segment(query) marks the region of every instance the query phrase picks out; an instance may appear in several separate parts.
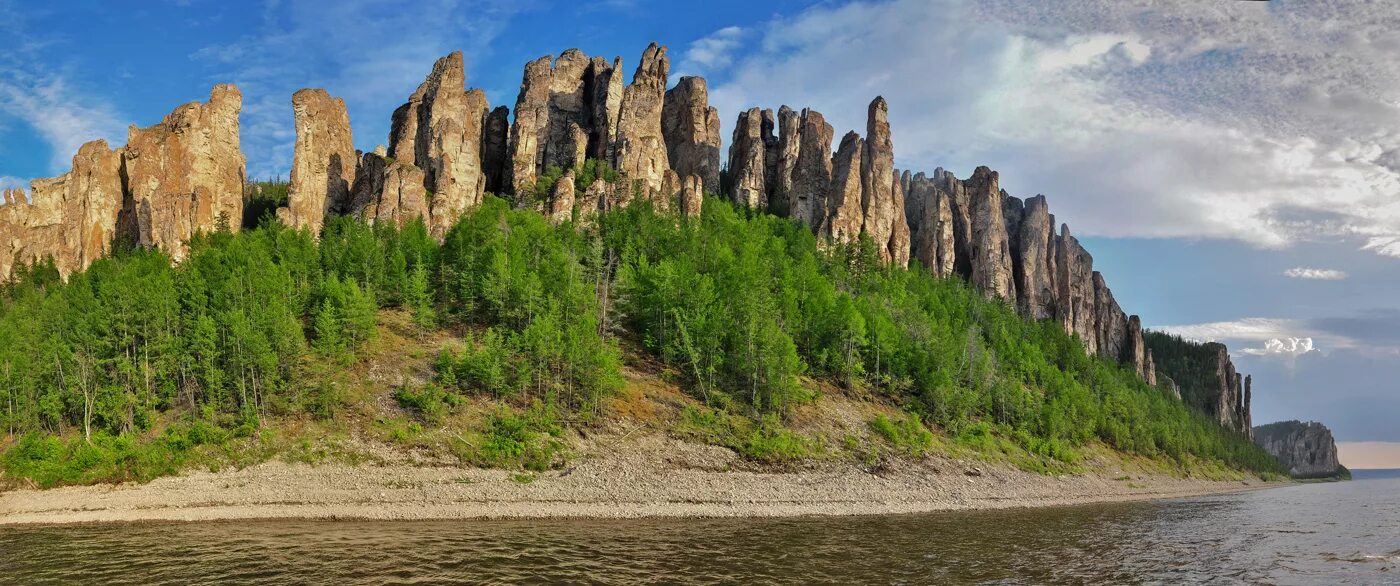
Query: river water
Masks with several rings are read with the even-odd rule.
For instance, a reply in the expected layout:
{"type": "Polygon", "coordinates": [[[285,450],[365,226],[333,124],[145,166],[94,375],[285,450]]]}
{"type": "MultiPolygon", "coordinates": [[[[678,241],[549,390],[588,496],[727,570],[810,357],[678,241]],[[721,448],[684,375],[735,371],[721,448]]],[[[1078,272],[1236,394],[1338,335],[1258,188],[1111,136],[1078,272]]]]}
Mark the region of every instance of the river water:
{"type": "Polygon", "coordinates": [[[0,584],[249,584],[643,583],[1044,584],[1133,584],[1137,583],[1400,584],[1400,478],[1369,476],[1352,482],[1301,485],[1248,493],[1157,502],[1026,510],[844,518],[397,522],[313,522],[291,521],[143,524],[0,528],[0,584]]]}

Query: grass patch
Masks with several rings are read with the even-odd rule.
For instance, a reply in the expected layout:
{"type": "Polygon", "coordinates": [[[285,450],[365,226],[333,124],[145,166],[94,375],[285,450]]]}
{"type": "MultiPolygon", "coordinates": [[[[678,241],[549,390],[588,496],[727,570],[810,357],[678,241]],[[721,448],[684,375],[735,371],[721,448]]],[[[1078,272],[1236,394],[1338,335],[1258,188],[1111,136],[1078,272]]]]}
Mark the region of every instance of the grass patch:
{"type": "Polygon", "coordinates": [[[923,424],[917,414],[907,413],[893,419],[881,414],[874,418],[870,423],[870,428],[878,435],[886,440],[895,447],[909,456],[917,458],[925,456],[934,445],[934,435],[923,424]]]}
{"type": "Polygon", "coordinates": [[[821,441],[784,427],[776,415],[768,415],[757,421],[710,408],[688,406],[683,409],[681,421],[677,424],[677,432],[706,443],[728,447],[748,459],[771,463],[792,462],[819,455],[821,446],[821,441]]]}

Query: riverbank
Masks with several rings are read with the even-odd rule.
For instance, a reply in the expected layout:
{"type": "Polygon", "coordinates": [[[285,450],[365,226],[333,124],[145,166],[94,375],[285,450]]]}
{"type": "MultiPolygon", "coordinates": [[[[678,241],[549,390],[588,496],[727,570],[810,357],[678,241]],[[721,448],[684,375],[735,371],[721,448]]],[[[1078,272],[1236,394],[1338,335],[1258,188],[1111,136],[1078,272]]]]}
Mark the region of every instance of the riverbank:
{"type": "Polygon", "coordinates": [[[38,490],[21,489],[0,493],[0,525],[151,521],[200,521],[250,519],[356,519],[395,520],[515,518],[745,517],[888,514],[1033,507],[1170,498],[1242,491],[1284,485],[1252,479],[1227,481],[1178,478],[1134,466],[1130,461],[1115,462],[1085,474],[1046,476],[995,463],[934,456],[918,460],[892,460],[875,473],[849,462],[817,462],[782,470],[755,466],[723,448],[685,442],[655,433],[629,434],[608,433],[579,440],[580,457],[563,469],[534,474],[451,466],[306,464],[272,461],[236,470],[194,472],[141,484],[102,485],[38,490]]]}

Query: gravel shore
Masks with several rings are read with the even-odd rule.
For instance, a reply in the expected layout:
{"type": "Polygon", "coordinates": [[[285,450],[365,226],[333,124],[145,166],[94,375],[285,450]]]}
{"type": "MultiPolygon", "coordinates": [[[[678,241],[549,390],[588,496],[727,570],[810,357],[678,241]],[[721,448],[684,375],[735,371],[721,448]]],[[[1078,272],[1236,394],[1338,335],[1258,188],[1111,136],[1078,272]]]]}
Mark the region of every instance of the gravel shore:
{"type": "Polygon", "coordinates": [[[734,517],[889,514],[957,510],[1032,507],[1169,498],[1248,490],[1274,486],[1260,481],[1208,481],[1113,469],[1072,476],[1045,476],[996,465],[937,457],[900,462],[873,473],[847,462],[824,462],[781,472],[760,469],[741,461],[727,449],[682,442],[657,434],[597,436],[585,441],[579,459],[563,469],[525,476],[506,471],[455,467],[290,464],[274,461],[238,470],[195,472],[146,483],[0,492],[0,525],[173,520],[186,521],[245,519],[438,519],[584,517],[605,518],[663,516],[692,517],[734,517]]]}

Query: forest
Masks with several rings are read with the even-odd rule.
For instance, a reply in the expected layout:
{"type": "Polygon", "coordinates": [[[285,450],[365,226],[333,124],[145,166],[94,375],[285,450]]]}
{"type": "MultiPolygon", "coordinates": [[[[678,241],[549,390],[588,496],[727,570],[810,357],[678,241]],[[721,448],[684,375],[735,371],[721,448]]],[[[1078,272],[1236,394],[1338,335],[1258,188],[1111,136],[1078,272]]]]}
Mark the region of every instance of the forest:
{"type": "Polygon", "coordinates": [[[399,403],[443,409],[463,400],[483,400],[564,414],[576,426],[605,416],[603,400],[623,387],[622,368],[633,359],[661,362],[687,392],[715,412],[752,422],[756,433],[778,435],[789,412],[817,399],[816,380],[868,394],[902,408],[918,434],[927,426],[957,437],[996,436],[1049,459],[1073,462],[1084,445],[1097,441],[1127,453],[1178,461],[1211,460],[1247,470],[1278,471],[1276,462],[1244,438],[1224,431],[1208,417],[1141,381],[1130,369],[1089,355],[1057,322],[1025,320],[1002,301],[985,299],[959,279],[936,278],[924,269],[885,267],[869,242],[827,246],[796,222],[707,198],[697,219],[659,213],[644,202],[555,227],[540,214],[489,196],[437,242],[418,221],[399,228],[341,216],[328,221],[320,237],[285,227],[265,213],[252,228],[201,235],[191,243],[189,259],[177,265],[161,252],[119,245],[115,253],[63,281],[49,261],[22,267],[0,289],[0,428],[13,439],[0,465],[18,477],[40,460],[62,460],[80,468],[85,454],[100,449],[178,464],[178,450],[231,437],[252,437],[274,419],[334,413],[334,401],[305,380],[307,359],[349,366],[376,333],[376,318],[383,310],[405,311],[423,332],[448,331],[462,343],[436,357],[432,388],[396,390],[399,403]],[[159,444],[154,453],[133,448],[159,444]]]}

